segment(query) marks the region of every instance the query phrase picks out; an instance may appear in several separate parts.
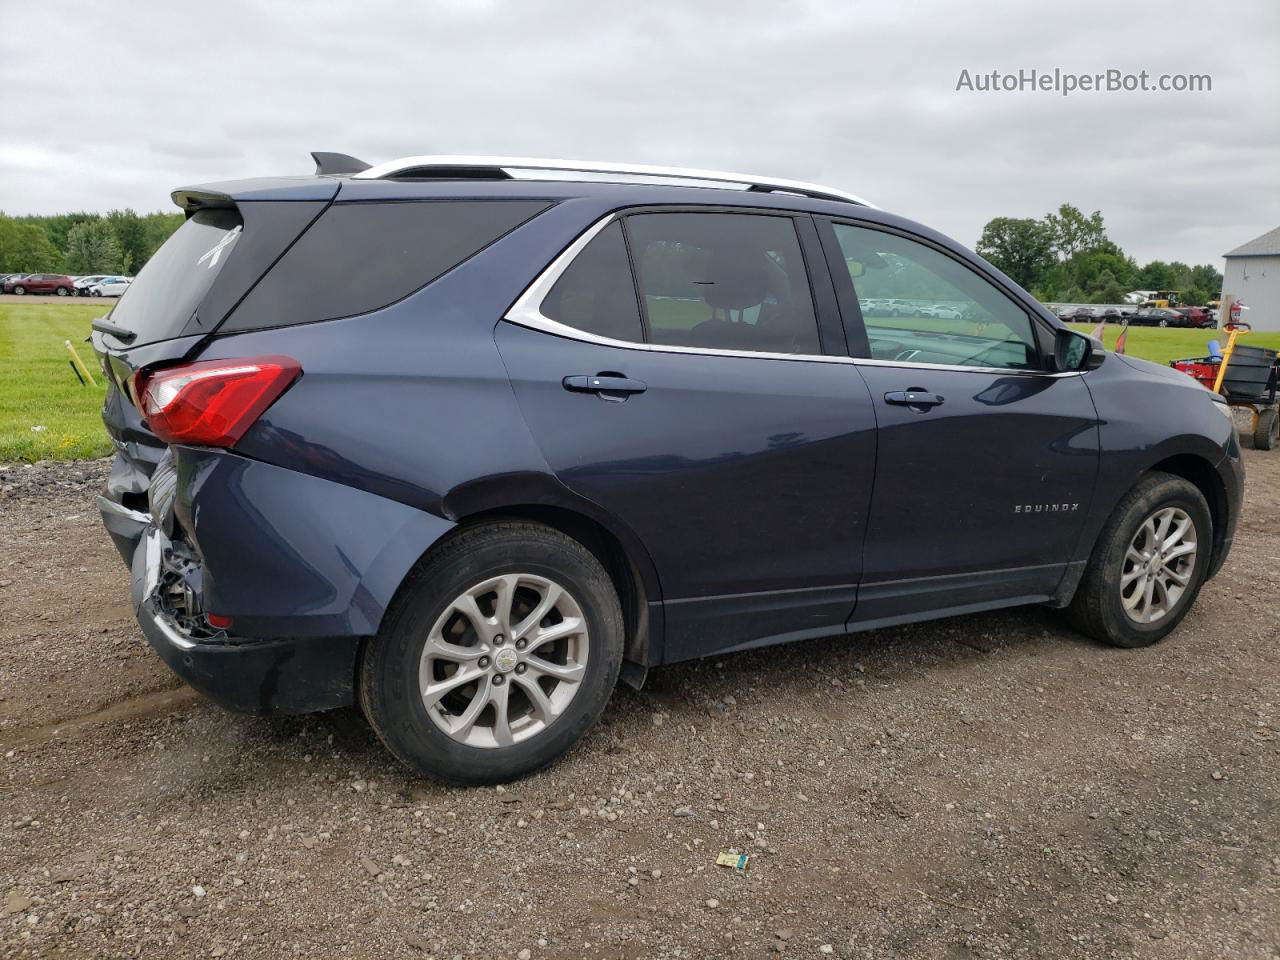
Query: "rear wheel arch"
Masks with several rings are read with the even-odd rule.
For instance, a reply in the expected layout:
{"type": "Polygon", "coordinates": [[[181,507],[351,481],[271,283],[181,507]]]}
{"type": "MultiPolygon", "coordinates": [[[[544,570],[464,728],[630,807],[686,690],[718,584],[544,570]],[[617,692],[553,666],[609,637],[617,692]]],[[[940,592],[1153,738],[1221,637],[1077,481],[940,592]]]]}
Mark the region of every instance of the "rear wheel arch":
{"type": "MultiPolygon", "coordinates": [[[[462,534],[488,524],[516,522],[534,523],[557,531],[573,539],[592,553],[605,569],[614,585],[622,608],[625,633],[624,659],[629,663],[642,668],[655,665],[661,660],[662,646],[661,623],[652,619],[649,602],[660,599],[656,570],[647,552],[637,542],[624,544],[623,538],[597,519],[584,512],[560,505],[541,503],[519,503],[481,507],[473,500],[474,510],[460,515],[449,511],[455,526],[431,545],[404,578],[404,582],[411,580],[413,572],[429,562],[443,547],[462,534]]],[[[634,675],[624,668],[623,679],[631,682],[634,675]]]]}

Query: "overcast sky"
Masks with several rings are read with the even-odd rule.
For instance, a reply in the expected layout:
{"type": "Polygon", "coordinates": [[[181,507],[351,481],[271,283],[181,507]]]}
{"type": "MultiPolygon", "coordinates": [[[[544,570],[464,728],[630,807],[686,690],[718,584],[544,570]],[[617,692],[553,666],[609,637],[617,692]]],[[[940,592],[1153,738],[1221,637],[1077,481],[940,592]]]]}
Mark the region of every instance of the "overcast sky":
{"type": "Polygon", "coordinates": [[[1280,6],[1273,0],[1197,2],[810,2],[482,2],[475,0],[308,0],[304,2],[148,0],[43,0],[0,0],[0,104],[0,209],[9,214],[166,207],[177,184],[311,170],[310,149],[348,152],[372,162],[420,153],[478,153],[618,160],[748,171],[839,186],[974,245],[984,223],[993,216],[1039,216],[1065,202],[1104,213],[1111,237],[1135,257],[1217,263],[1221,253],[1280,224],[1280,6]],[[956,92],[960,73],[1020,70],[1091,72],[1106,70],[1209,73],[1211,93],[956,92]]]}

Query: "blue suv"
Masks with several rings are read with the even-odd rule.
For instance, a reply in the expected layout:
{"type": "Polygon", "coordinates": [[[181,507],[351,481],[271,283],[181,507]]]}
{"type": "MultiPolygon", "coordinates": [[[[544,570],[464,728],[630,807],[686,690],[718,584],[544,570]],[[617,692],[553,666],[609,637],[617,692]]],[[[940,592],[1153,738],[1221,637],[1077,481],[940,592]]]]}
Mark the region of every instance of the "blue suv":
{"type": "Polygon", "coordinates": [[[1120,355],[1069,329],[999,271],[944,236],[839,191],[803,183],[718,172],[512,158],[414,157],[373,167],[341,154],[316,154],[316,175],[193,186],[173,193],[188,218],[94,330],[93,342],[111,385],[103,416],[119,451],[101,505],[105,526],[131,569],[136,615],[152,647],[185,681],[233,710],[287,714],[358,704],[390,751],[421,774],[460,784],[504,781],[543,767],[574,744],[599,717],[618,679],[639,686],[649,669],[680,660],[1021,604],[1063,607],[1081,632],[1112,645],[1144,647],[1172,631],[1229,552],[1241,499],[1242,465],[1228,407],[1186,375],[1120,355]]]}

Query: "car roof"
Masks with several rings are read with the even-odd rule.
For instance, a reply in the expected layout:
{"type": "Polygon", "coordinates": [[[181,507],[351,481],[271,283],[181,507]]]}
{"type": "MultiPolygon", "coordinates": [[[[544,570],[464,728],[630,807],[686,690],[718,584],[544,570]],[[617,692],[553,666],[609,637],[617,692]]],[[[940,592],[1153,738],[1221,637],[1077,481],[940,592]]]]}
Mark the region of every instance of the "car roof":
{"type": "Polygon", "coordinates": [[[872,206],[841,200],[804,196],[788,192],[711,186],[695,181],[642,182],[500,179],[372,179],[352,176],[312,175],[258,178],[191,185],[173,190],[172,199],[190,214],[203,207],[250,201],[320,201],[353,202],[444,199],[501,199],[542,200],[552,202],[575,201],[609,210],[652,205],[678,205],[780,210],[873,221],[905,229],[948,244],[955,242],[923,225],[872,206]]]}
{"type": "MultiPolygon", "coordinates": [[[[621,182],[547,179],[479,178],[457,174],[445,177],[375,178],[348,173],[258,178],[210,183],[178,188],[171,196],[189,215],[206,206],[226,206],[241,202],[268,201],[359,202],[425,200],[536,200],[573,206],[581,211],[583,227],[612,212],[644,206],[675,206],[789,212],[866,222],[908,232],[946,248],[986,273],[997,277],[1026,304],[1047,320],[1057,318],[1013,281],[962,244],[925,225],[880,208],[831,197],[807,196],[788,191],[730,185],[709,185],[692,178],[654,178],[654,182],[621,182]]],[[[363,165],[352,173],[369,172],[363,165]]]]}

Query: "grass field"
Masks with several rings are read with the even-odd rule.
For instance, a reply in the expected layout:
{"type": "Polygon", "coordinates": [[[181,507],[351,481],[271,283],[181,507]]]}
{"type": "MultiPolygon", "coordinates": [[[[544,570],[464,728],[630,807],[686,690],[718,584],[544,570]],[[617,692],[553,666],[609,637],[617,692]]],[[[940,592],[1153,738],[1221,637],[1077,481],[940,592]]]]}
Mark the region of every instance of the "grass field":
{"type": "MultiPolygon", "coordinates": [[[[32,302],[0,304],[0,461],[89,458],[107,455],[112,449],[99,417],[105,391],[89,345],[85,341],[91,319],[105,311],[101,303],[32,302]],[[100,383],[96,387],[80,385],[69,366],[65,341],[69,339],[100,383]]],[[[1226,336],[1222,331],[1130,327],[1127,353],[1162,363],[1176,358],[1205,355],[1208,341],[1215,338],[1225,346],[1226,336]]],[[[1280,333],[1248,335],[1247,343],[1280,350],[1280,333]]],[[[1106,346],[1112,347],[1121,328],[1108,324],[1105,335],[1106,346]]],[[[1072,324],[1073,328],[1089,333],[1095,324],[1072,324]]]]}
{"type": "Polygon", "coordinates": [[[29,302],[0,304],[0,461],[86,458],[104,456],[112,449],[99,416],[105,391],[90,345],[83,342],[90,331],[90,320],[106,311],[102,303],[29,302]],[[71,369],[64,341],[69,339],[98,382],[97,386],[82,386],[71,369]]]}
{"type": "MultiPolygon", "coordinates": [[[[1162,363],[1175,359],[1204,356],[1208,354],[1207,345],[1212,339],[1225,349],[1229,333],[1219,329],[1191,329],[1130,326],[1126,344],[1126,354],[1162,363]]],[[[1251,333],[1240,336],[1239,343],[1280,351],[1280,332],[1265,333],[1251,333]]],[[[1121,329],[1119,324],[1107,324],[1103,342],[1109,350],[1113,347],[1121,329]]],[[[1069,327],[1090,335],[1097,324],[1073,324],[1069,327]]]]}

